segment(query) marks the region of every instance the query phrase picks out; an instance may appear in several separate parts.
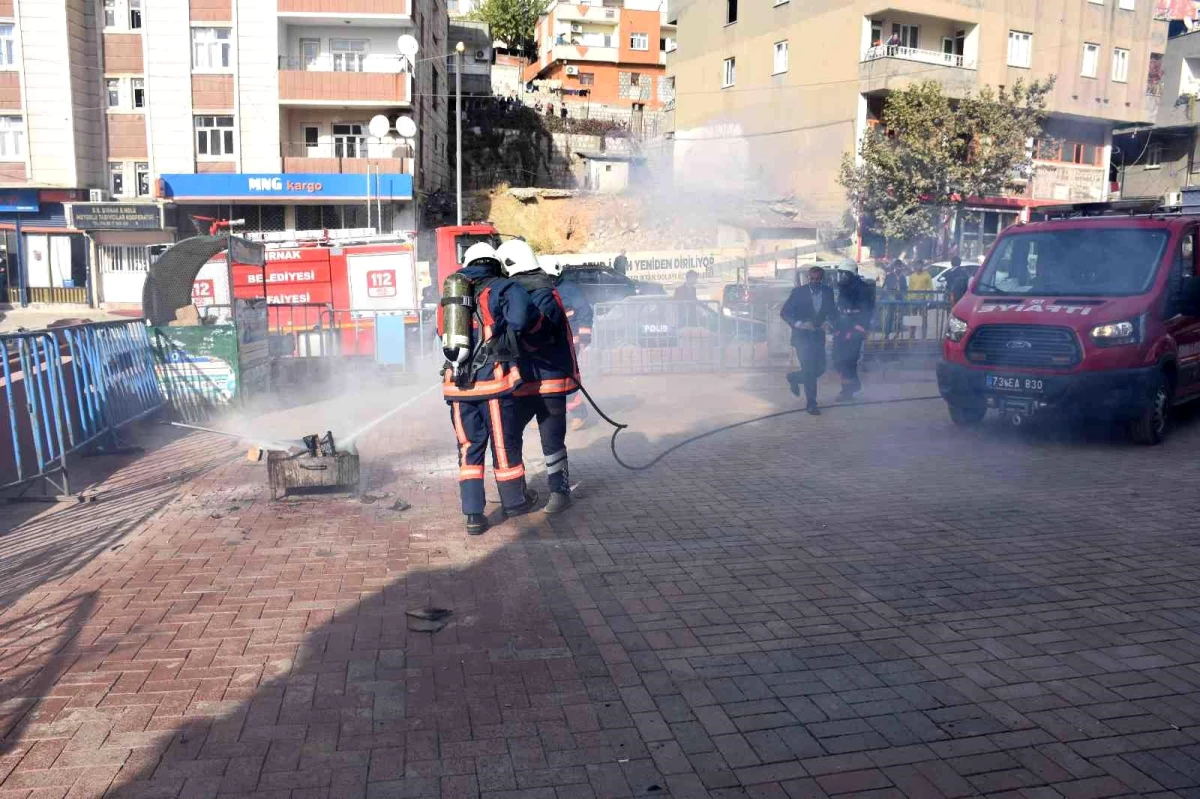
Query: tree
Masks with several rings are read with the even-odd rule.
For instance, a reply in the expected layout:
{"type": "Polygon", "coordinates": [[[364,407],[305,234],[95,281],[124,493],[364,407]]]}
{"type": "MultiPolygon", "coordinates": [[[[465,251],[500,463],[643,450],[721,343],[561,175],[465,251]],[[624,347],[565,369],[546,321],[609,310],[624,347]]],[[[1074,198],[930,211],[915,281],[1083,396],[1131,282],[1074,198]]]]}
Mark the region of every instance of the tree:
{"type": "Polygon", "coordinates": [[[486,22],[489,26],[492,39],[504,41],[510,49],[518,49],[528,52],[533,48],[536,25],[540,16],[544,13],[548,5],[548,0],[483,0],[485,1],[470,14],[471,19],[486,22]]]}
{"type": "Polygon", "coordinates": [[[1011,87],[986,87],[957,101],[946,96],[940,83],[931,80],[916,83],[888,95],[881,124],[863,136],[857,159],[854,153],[844,155],[839,178],[860,218],[871,218],[874,229],[888,241],[908,241],[937,234],[946,215],[958,219],[966,202],[973,198],[999,195],[1016,177],[1030,178],[1033,165],[1028,142],[1041,136],[1047,95],[1053,86],[1054,78],[1041,82],[1016,81],[1011,87]]]}

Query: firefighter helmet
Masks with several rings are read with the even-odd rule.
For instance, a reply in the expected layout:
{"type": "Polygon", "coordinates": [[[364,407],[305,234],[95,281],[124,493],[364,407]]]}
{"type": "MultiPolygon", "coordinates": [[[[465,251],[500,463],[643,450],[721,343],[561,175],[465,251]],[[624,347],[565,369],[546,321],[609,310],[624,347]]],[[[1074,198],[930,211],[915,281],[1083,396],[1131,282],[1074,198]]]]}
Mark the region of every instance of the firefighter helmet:
{"type": "Polygon", "coordinates": [[[561,276],[563,271],[563,264],[556,260],[539,261],[542,270],[552,277],[557,278],[561,276]]]}
{"type": "Polygon", "coordinates": [[[462,264],[466,266],[470,265],[473,261],[484,258],[497,259],[496,250],[489,244],[485,242],[477,242],[469,247],[464,254],[462,264]]]}
{"type": "Polygon", "coordinates": [[[526,241],[519,239],[510,239],[499,246],[496,251],[496,255],[506,276],[511,276],[540,270],[537,258],[532,249],[526,241]]]}

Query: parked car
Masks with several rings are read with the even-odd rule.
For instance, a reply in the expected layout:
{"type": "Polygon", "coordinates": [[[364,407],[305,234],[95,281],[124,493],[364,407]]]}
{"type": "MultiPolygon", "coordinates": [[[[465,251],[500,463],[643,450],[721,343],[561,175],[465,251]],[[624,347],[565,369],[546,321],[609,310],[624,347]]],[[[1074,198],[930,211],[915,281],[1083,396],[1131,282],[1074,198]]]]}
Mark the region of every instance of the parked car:
{"type": "Polygon", "coordinates": [[[592,304],[617,302],[631,296],[663,296],[666,292],[661,285],[632,279],[604,266],[598,265],[584,265],[564,267],[560,281],[575,283],[583,293],[588,302],[592,304]]]}
{"type": "Polygon", "coordinates": [[[633,345],[649,348],[678,347],[681,332],[688,329],[706,330],[719,336],[724,343],[735,341],[761,343],[767,341],[768,327],[766,323],[755,319],[737,319],[723,318],[712,305],[701,302],[693,303],[670,300],[663,297],[635,297],[614,307],[605,317],[603,328],[606,347],[633,345]]]}

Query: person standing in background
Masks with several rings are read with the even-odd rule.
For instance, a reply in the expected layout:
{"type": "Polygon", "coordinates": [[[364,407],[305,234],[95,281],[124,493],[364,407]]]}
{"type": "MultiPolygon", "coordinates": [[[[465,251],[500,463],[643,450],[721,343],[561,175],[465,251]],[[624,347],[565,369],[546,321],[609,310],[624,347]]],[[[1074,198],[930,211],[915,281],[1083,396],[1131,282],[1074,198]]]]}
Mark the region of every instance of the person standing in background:
{"type": "MultiPolygon", "coordinates": [[[[910,292],[933,292],[933,281],[931,276],[926,267],[926,262],[922,259],[917,259],[913,265],[913,272],[909,277],[907,283],[907,290],[910,292]]],[[[918,296],[913,299],[928,299],[928,297],[918,296]]]]}
{"type": "Polygon", "coordinates": [[[628,260],[626,256],[626,250],[622,249],[618,255],[614,260],[612,266],[614,270],[619,274],[625,276],[628,270],[628,260]]]}
{"type": "Polygon", "coordinates": [[[804,386],[807,412],[811,415],[820,415],[817,399],[818,379],[826,370],[826,342],[825,327],[838,319],[838,309],[833,292],[824,282],[824,270],[820,267],[812,267],[808,273],[808,284],[794,288],[780,312],[780,316],[792,329],[791,343],[796,352],[800,366],[799,370],[786,374],[793,394],[799,396],[800,384],[804,386]]]}

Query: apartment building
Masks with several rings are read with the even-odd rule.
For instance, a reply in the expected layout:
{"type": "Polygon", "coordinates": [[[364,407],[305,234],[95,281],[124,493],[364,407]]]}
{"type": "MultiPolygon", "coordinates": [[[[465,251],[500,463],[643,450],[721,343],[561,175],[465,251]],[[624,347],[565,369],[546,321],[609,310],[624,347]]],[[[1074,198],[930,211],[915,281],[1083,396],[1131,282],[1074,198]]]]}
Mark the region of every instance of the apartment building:
{"type": "Polygon", "coordinates": [[[371,228],[385,232],[416,229],[415,197],[446,185],[448,19],[444,0],[0,0],[0,211],[0,230],[23,231],[11,244],[13,271],[32,288],[28,297],[79,301],[136,302],[153,246],[194,234],[193,217],[241,218],[243,232],[265,232],[327,228],[371,228]],[[394,124],[400,117],[411,117],[419,128],[415,141],[399,137],[394,124]],[[367,122],[381,114],[394,125],[385,137],[371,137],[367,122]],[[397,44],[404,34],[418,39],[417,58],[405,58],[397,44]],[[119,216],[90,204],[128,202],[119,216]]]}
{"type": "Polygon", "coordinates": [[[666,53],[675,47],[675,25],[666,23],[666,13],[661,0],[587,0],[581,3],[552,0],[540,18],[535,33],[539,58],[525,69],[525,81],[542,84],[567,104],[585,104],[622,113],[659,109],[672,98],[670,83],[666,76],[666,53]]]}
{"type": "Polygon", "coordinates": [[[1158,105],[1152,124],[1123,131],[1114,136],[1113,173],[1123,199],[1159,199],[1200,182],[1200,113],[1196,112],[1200,95],[1200,29],[1170,39],[1158,70],[1147,87],[1148,101],[1158,105]]]}
{"type": "Polygon", "coordinates": [[[1044,139],[1034,143],[1035,176],[1004,197],[975,199],[962,245],[967,256],[982,253],[1000,231],[1033,204],[1108,198],[1113,127],[1147,119],[1154,111],[1145,99],[1148,73],[1167,45],[1167,22],[1156,18],[1153,0],[1050,0],[1035,4],[1013,0],[985,0],[970,4],[933,0],[863,0],[842,4],[812,4],[791,0],[672,0],[667,17],[679,26],[678,48],[668,55],[668,71],[675,82],[675,173],[678,181],[704,181],[715,172],[746,183],[757,191],[795,195],[812,217],[838,221],[848,206],[836,178],[843,153],[853,152],[865,131],[879,122],[887,94],[918,80],[938,80],[952,96],[981,88],[1056,77],[1044,139]]]}

